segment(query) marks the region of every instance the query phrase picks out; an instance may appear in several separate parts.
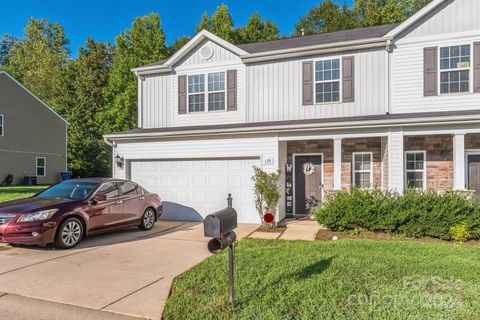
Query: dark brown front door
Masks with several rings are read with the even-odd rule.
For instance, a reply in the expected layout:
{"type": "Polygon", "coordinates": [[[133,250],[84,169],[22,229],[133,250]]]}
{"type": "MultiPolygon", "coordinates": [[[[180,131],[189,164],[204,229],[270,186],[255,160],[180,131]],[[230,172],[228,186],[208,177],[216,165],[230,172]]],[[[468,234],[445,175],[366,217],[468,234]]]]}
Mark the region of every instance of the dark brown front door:
{"type": "Polygon", "coordinates": [[[294,170],[295,180],[294,190],[295,194],[295,215],[306,215],[310,213],[311,209],[320,205],[322,192],[322,159],[321,155],[299,155],[295,157],[295,166],[294,170]]]}
{"type": "Polygon", "coordinates": [[[475,195],[480,195],[480,155],[468,155],[467,158],[468,183],[468,189],[471,190],[475,190],[475,195]]]}

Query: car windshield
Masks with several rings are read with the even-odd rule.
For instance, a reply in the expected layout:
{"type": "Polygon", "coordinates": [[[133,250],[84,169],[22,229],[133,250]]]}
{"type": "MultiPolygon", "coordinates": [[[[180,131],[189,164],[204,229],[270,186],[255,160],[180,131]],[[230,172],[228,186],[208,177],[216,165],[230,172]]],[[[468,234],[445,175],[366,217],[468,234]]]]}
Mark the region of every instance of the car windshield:
{"type": "Polygon", "coordinates": [[[55,198],[59,198],[71,200],[81,200],[87,198],[90,194],[98,185],[98,183],[90,182],[81,182],[67,181],[56,185],[42,192],[34,197],[46,199],[55,198]]]}

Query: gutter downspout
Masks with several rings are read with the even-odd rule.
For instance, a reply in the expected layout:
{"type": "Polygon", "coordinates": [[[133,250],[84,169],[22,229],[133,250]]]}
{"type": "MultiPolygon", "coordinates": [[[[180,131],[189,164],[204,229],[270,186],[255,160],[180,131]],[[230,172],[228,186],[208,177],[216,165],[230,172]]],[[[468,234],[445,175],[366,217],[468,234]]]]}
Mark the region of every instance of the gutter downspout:
{"type": "Polygon", "coordinates": [[[114,149],[115,151],[116,144],[114,140],[113,139],[111,143],[105,136],[103,136],[104,142],[109,146],[112,148],[112,157],[111,161],[112,165],[112,177],[116,176],[115,175],[115,170],[114,159],[115,155],[114,149]]]}

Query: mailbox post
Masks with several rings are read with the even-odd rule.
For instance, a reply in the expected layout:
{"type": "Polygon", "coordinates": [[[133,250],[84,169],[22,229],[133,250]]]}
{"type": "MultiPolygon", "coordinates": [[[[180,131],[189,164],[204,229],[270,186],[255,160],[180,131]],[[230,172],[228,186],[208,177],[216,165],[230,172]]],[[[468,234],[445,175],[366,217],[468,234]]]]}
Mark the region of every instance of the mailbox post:
{"type": "Polygon", "coordinates": [[[236,240],[236,235],[233,230],[237,227],[237,213],[232,207],[232,198],[230,193],[227,200],[228,206],[225,208],[207,216],[204,220],[204,236],[213,238],[208,243],[208,250],[214,254],[219,253],[228,247],[229,263],[229,287],[230,303],[234,304],[234,259],[233,246],[236,240]]]}

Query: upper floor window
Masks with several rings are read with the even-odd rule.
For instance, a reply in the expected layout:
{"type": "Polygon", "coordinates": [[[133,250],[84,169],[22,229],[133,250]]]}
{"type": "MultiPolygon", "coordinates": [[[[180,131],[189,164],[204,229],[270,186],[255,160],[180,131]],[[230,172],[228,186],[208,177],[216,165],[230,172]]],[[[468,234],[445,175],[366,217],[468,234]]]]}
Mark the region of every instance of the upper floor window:
{"type": "Polygon", "coordinates": [[[340,101],[340,59],[332,59],[328,60],[321,60],[315,62],[315,99],[316,103],[336,102],[340,101]]]}
{"type": "Polygon", "coordinates": [[[0,137],[3,136],[4,136],[4,116],[2,115],[0,115],[0,137]]]}
{"type": "Polygon", "coordinates": [[[188,76],[188,108],[189,112],[202,112],[206,111],[205,105],[208,105],[207,111],[216,111],[225,110],[225,72],[217,72],[215,73],[201,74],[188,76]],[[207,86],[205,86],[205,81],[207,81],[207,86]]]}
{"type": "Polygon", "coordinates": [[[470,45],[463,45],[459,46],[440,47],[440,93],[444,94],[449,93],[453,93],[470,92],[470,73],[471,65],[470,61],[471,57],[471,50],[470,45]]]}

